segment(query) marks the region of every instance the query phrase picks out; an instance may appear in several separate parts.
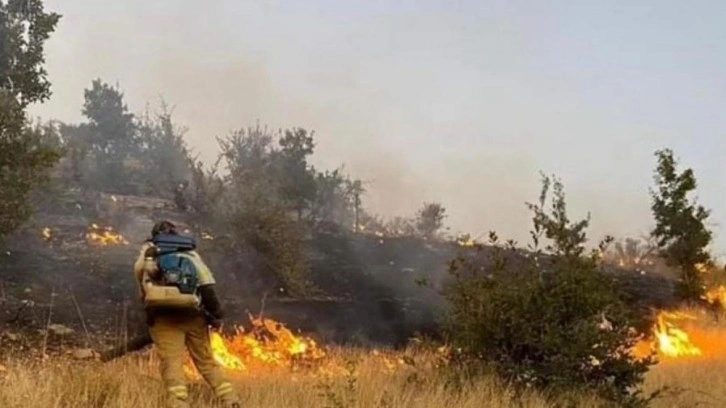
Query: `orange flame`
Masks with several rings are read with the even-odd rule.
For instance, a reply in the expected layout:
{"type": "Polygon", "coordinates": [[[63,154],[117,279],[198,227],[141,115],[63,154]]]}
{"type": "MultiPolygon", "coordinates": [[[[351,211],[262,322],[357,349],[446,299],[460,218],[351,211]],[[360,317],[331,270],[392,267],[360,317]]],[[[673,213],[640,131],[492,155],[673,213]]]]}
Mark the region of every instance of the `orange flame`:
{"type": "MultiPolygon", "coordinates": [[[[321,359],[327,355],[316,343],[313,339],[296,335],[282,324],[272,319],[254,318],[250,316],[252,330],[246,333],[241,326],[235,327],[235,334],[230,337],[226,338],[216,332],[212,332],[210,340],[214,357],[218,364],[228,370],[242,372],[247,371],[252,367],[289,367],[298,362],[313,362],[321,359]]],[[[192,376],[197,376],[192,364],[188,361],[185,368],[186,372],[192,376]]]]}
{"type": "Polygon", "coordinates": [[[722,308],[726,308],[726,287],[722,285],[711,289],[707,291],[704,297],[707,302],[713,305],[718,306],[722,308]]]}
{"type": "Polygon", "coordinates": [[[673,322],[666,319],[676,320],[689,319],[693,320],[696,317],[682,313],[676,313],[662,312],[658,314],[656,326],[654,328],[654,334],[656,338],[658,350],[661,354],[669,357],[700,356],[703,354],[700,348],[693,344],[688,334],[684,330],[677,328],[673,322]]]}
{"type": "Polygon", "coordinates": [[[244,370],[247,368],[242,361],[236,356],[228,351],[224,340],[218,332],[212,332],[210,339],[213,354],[215,361],[223,367],[235,370],[244,370]]]}
{"type": "Polygon", "coordinates": [[[656,317],[656,321],[652,329],[652,338],[641,341],[633,348],[633,355],[637,358],[644,358],[654,352],[660,357],[672,358],[699,357],[705,356],[701,346],[709,346],[709,354],[711,354],[711,339],[708,332],[700,329],[700,325],[688,324],[677,325],[675,321],[692,320],[698,320],[695,316],[681,312],[660,311],[656,317]],[[697,338],[698,342],[693,338],[694,334],[697,338]]]}
{"type": "Polygon", "coordinates": [[[90,245],[91,244],[101,246],[118,245],[122,244],[127,246],[129,243],[121,234],[114,232],[112,227],[100,227],[96,224],[92,224],[89,230],[86,234],[86,238],[90,245]]]}

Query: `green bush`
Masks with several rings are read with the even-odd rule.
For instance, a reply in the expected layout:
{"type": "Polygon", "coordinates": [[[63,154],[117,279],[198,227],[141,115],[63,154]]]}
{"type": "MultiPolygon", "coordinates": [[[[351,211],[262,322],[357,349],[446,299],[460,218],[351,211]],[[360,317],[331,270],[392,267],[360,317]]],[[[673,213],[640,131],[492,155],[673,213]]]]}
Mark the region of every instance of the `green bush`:
{"type": "Polygon", "coordinates": [[[528,204],[534,215],[533,244],[528,251],[521,251],[511,240],[502,246],[494,232],[490,234],[491,246],[481,248],[481,252],[488,251],[489,262],[461,257],[451,262],[450,270],[454,278],[444,292],[450,302],[448,336],[456,352],[455,361],[466,366],[468,372],[482,372],[478,368],[492,369],[515,385],[561,391],[582,389],[594,392],[621,406],[644,406],[649,399],[642,395],[639,388],[649,367],[654,363],[653,358],[637,360],[629,352],[641,337],[632,327],[643,327],[639,319],[622,299],[621,292],[609,276],[599,270],[599,254],[607,242],[588,254],[584,246],[590,218],[574,223],[567,218],[565,199],[561,183],[555,179],[551,213],[546,213],[544,208],[551,180],[545,177],[539,204],[528,204]],[[552,243],[540,249],[540,243],[544,237],[552,243]]]}

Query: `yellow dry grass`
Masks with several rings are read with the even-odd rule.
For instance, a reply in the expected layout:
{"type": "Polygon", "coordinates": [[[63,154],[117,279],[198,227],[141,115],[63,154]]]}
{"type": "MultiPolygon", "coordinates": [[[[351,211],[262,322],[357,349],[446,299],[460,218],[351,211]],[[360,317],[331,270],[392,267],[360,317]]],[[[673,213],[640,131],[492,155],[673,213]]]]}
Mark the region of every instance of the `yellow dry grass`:
{"type": "MultiPolygon", "coordinates": [[[[508,389],[493,378],[485,378],[459,393],[447,388],[445,378],[424,365],[415,367],[384,357],[354,352],[340,352],[326,365],[328,373],[292,372],[283,369],[232,375],[247,408],[282,407],[286,408],[305,407],[355,408],[370,407],[407,408],[436,408],[523,407],[538,408],[559,406],[534,392],[516,400],[508,389]],[[357,361],[353,367],[345,368],[345,361],[357,361]]],[[[9,408],[102,408],[163,408],[163,388],[154,369],[136,360],[127,359],[107,364],[57,360],[43,364],[16,361],[8,363],[0,375],[0,407],[9,408]]],[[[667,385],[673,389],[654,403],[653,407],[726,407],[726,360],[697,359],[664,362],[655,367],[647,378],[646,392],[667,385]]],[[[192,384],[192,407],[216,407],[211,394],[204,384],[192,384]]],[[[595,399],[584,395],[577,397],[579,407],[601,407],[595,399]]]]}
{"type": "MultiPolygon", "coordinates": [[[[306,407],[329,408],[456,408],[504,407],[533,408],[565,406],[534,392],[516,399],[510,389],[492,377],[479,380],[473,385],[458,392],[446,386],[446,377],[434,368],[442,355],[418,348],[397,354],[345,349],[332,350],[319,367],[295,370],[279,368],[230,374],[243,400],[243,408],[289,408],[306,407]]],[[[0,368],[0,408],[150,408],[163,407],[163,388],[152,356],[124,357],[111,363],[53,360],[45,362],[3,361],[4,368],[0,368]]],[[[666,359],[652,369],[647,378],[644,391],[650,392],[665,386],[671,389],[653,403],[653,408],[688,407],[726,407],[726,351],[726,325],[722,322],[706,324],[699,318],[699,325],[687,328],[704,352],[700,357],[666,359]]],[[[216,407],[210,392],[203,382],[192,386],[192,406],[202,408],[216,407]]],[[[584,395],[570,396],[582,407],[603,407],[595,398],[584,395]]]]}
{"type": "MultiPolygon", "coordinates": [[[[238,374],[232,376],[242,398],[244,408],[289,408],[304,407],[357,408],[361,407],[418,408],[460,407],[464,408],[501,407],[537,408],[555,406],[547,403],[543,396],[532,393],[516,400],[506,387],[491,378],[482,380],[459,393],[446,388],[445,378],[432,371],[429,356],[415,356],[416,367],[396,358],[353,351],[337,351],[321,370],[292,372],[288,369],[278,369],[261,372],[238,374]]],[[[150,408],[163,407],[163,388],[154,369],[137,361],[127,359],[107,364],[55,361],[32,365],[28,363],[12,362],[6,365],[0,383],[0,407],[7,408],[67,408],[150,408]]],[[[216,407],[210,392],[204,384],[193,384],[192,389],[192,407],[216,407]]],[[[583,406],[594,407],[599,406],[594,399],[582,399],[583,406]]]]}
{"type": "Polygon", "coordinates": [[[664,392],[663,396],[654,402],[653,406],[657,408],[688,407],[726,407],[726,359],[714,359],[706,358],[675,360],[663,361],[652,369],[647,378],[645,389],[651,391],[663,387],[670,387],[668,391],[664,392]]]}

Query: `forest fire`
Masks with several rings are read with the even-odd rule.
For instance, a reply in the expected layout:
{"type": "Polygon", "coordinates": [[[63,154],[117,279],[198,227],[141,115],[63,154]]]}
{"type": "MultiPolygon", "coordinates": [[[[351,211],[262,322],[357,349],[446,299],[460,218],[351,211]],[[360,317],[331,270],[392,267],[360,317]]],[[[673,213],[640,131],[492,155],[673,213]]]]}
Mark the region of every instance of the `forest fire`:
{"type": "Polygon", "coordinates": [[[113,228],[108,226],[104,227],[100,227],[96,224],[93,223],[86,234],[86,239],[91,244],[100,246],[121,245],[128,245],[129,243],[122,235],[113,231],[113,228]]]}
{"type": "Polygon", "coordinates": [[[657,322],[654,328],[654,334],[656,339],[658,352],[669,357],[697,356],[701,356],[703,353],[701,349],[693,344],[687,332],[677,327],[673,322],[675,320],[684,320],[682,319],[696,320],[694,316],[676,312],[660,312],[657,318],[657,322]]]}
{"type": "Polygon", "coordinates": [[[726,335],[726,329],[721,312],[707,309],[682,309],[675,311],[660,311],[656,317],[656,321],[652,329],[652,336],[638,344],[634,349],[634,355],[639,358],[645,357],[654,351],[661,358],[670,360],[691,359],[716,359],[721,360],[726,359],[726,347],[724,347],[723,340],[726,335]]]}
{"type": "MultiPolygon", "coordinates": [[[[247,332],[240,326],[236,327],[234,335],[226,338],[216,332],[212,333],[211,342],[215,360],[226,369],[231,371],[244,372],[253,368],[276,367],[291,367],[296,364],[312,363],[323,358],[327,355],[316,343],[313,339],[296,335],[282,324],[274,320],[266,318],[254,318],[250,316],[252,327],[251,331],[247,332]]],[[[198,376],[190,360],[186,363],[186,371],[193,377],[198,376]]]]}

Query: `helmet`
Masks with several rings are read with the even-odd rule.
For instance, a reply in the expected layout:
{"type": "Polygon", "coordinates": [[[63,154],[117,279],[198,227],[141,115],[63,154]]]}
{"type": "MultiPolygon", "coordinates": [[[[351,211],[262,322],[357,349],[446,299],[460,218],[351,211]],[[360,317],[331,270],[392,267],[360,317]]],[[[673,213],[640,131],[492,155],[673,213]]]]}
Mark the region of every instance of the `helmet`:
{"type": "Polygon", "coordinates": [[[152,238],[160,234],[168,234],[177,235],[176,226],[171,222],[167,220],[162,221],[158,222],[153,226],[151,233],[152,238]]]}

